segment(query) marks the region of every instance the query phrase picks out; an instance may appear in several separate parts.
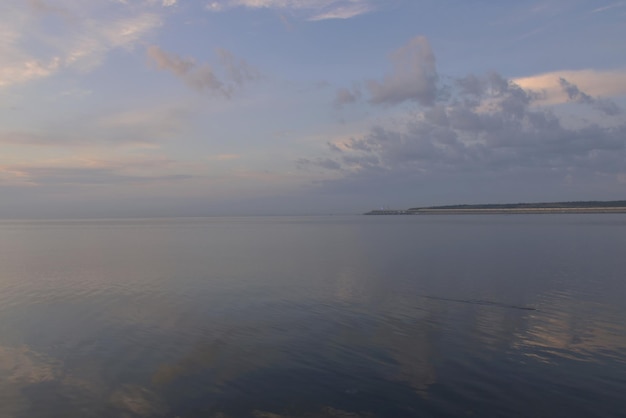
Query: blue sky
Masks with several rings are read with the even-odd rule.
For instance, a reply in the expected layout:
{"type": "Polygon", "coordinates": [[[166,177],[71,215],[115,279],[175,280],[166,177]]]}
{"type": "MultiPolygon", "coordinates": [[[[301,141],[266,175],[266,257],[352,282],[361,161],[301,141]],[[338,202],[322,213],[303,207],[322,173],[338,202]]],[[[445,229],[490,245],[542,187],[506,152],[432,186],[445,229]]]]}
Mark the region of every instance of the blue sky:
{"type": "Polygon", "coordinates": [[[298,0],[4,0],[0,10],[0,217],[196,216],[226,214],[358,213],[380,206],[402,207],[454,203],[618,199],[626,196],[626,1],[298,0]]]}

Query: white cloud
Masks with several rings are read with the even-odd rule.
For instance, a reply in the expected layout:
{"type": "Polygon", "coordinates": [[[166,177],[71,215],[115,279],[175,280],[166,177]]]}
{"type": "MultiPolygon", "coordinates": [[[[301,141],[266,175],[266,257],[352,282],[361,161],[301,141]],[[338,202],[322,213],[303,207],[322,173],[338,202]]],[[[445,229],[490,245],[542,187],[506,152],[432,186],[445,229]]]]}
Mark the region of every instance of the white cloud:
{"type": "Polygon", "coordinates": [[[342,19],[347,19],[370,12],[376,9],[374,0],[213,0],[208,3],[206,7],[208,11],[218,12],[240,7],[251,9],[272,9],[284,11],[292,11],[302,13],[306,19],[311,20],[342,19]]]}
{"type": "Polygon", "coordinates": [[[52,5],[42,0],[30,0],[26,2],[15,0],[8,0],[0,17],[0,61],[3,65],[0,69],[0,87],[15,85],[47,77],[65,69],[88,71],[100,65],[107,53],[116,49],[131,49],[161,25],[161,17],[148,6],[142,7],[132,7],[120,2],[112,6],[109,1],[102,0],[80,3],[68,0],[60,0],[52,5]],[[49,19],[62,19],[58,25],[49,25],[49,19]]]}
{"type": "Polygon", "coordinates": [[[55,56],[38,58],[21,49],[18,45],[23,41],[24,34],[19,28],[25,24],[27,20],[25,17],[14,13],[9,13],[6,17],[6,22],[0,16],[0,61],[2,64],[0,67],[0,87],[7,86],[13,84],[22,83],[47,76],[55,72],[60,67],[60,58],[55,56]]]}
{"type": "Polygon", "coordinates": [[[101,21],[94,18],[83,23],[83,36],[72,39],[64,52],[64,62],[66,66],[87,71],[99,66],[107,53],[114,49],[130,49],[137,45],[145,36],[161,25],[161,20],[158,15],[151,13],[144,13],[139,15],[127,18],[121,18],[111,21],[101,21]]]}
{"type": "Polygon", "coordinates": [[[584,70],[570,71],[567,70],[563,71],[553,72],[518,78],[511,80],[522,88],[542,93],[542,95],[535,104],[546,105],[565,103],[571,99],[561,85],[560,80],[562,78],[575,85],[581,90],[592,96],[601,97],[614,97],[626,96],[626,70],[584,70]]]}
{"type": "Polygon", "coordinates": [[[373,11],[374,9],[373,5],[365,3],[356,3],[337,7],[325,12],[313,16],[308,19],[314,21],[332,19],[348,19],[354,17],[373,11]]]}
{"type": "Polygon", "coordinates": [[[592,13],[595,13],[604,12],[609,10],[626,6],[626,1],[621,1],[609,5],[592,10],[592,13]]]}
{"type": "Polygon", "coordinates": [[[0,87],[8,86],[22,83],[37,79],[46,77],[56,72],[60,66],[60,61],[59,57],[55,57],[45,62],[30,57],[22,56],[23,57],[15,56],[12,61],[8,61],[6,65],[0,67],[0,87]]]}

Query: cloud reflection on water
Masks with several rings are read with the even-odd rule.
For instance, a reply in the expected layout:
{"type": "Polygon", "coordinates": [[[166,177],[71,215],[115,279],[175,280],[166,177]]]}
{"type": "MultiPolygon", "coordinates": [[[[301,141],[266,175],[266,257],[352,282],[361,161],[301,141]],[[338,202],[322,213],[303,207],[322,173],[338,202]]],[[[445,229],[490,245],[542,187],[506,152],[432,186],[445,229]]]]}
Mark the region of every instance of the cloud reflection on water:
{"type": "MultiPolygon", "coordinates": [[[[470,412],[478,416],[489,410],[524,409],[526,403],[497,392],[506,383],[519,392],[519,399],[536,395],[537,387],[551,392],[559,401],[570,400],[566,389],[585,390],[592,399],[617,402],[612,390],[620,388],[613,365],[624,364],[626,345],[620,301],[576,272],[593,261],[580,259],[571,216],[560,231],[554,224],[541,241],[535,236],[547,226],[535,218],[489,218],[488,222],[477,219],[318,220],[157,221],[104,228],[85,225],[50,230],[27,228],[17,241],[5,241],[0,260],[6,274],[0,283],[0,385],[2,400],[0,412],[13,416],[46,416],[41,404],[66,416],[80,416],[87,407],[93,416],[130,417],[241,417],[284,418],[414,416],[415,411],[435,411],[441,415],[470,412]],[[497,304],[457,303],[460,300],[493,301],[497,304]],[[21,257],[12,257],[20,247],[31,249],[21,257]],[[534,306],[536,311],[513,309],[509,306],[534,306]],[[135,252],[131,251],[144,240],[147,244],[135,252]],[[431,239],[415,240],[416,232],[431,239]],[[604,381],[599,392],[592,386],[604,381]],[[55,242],[73,243],[60,248],[55,242]],[[523,246],[525,257],[515,252],[523,246]]],[[[603,251],[589,271],[620,271],[621,256],[603,251]]],[[[611,241],[608,232],[593,226],[599,240],[611,241]]],[[[563,411],[575,410],[584,400],[573,399],[563,411]]],[[[620,280],[603,284],[620,289],[620,280]]]]}

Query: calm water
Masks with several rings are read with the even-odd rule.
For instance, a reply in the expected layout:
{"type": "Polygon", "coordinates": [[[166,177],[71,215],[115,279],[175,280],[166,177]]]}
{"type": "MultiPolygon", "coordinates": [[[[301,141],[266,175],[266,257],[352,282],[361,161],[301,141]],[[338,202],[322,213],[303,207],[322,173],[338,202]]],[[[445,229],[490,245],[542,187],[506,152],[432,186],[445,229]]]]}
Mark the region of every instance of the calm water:
{"type": "Polygon", "coordinates": [[[462,216],[211,218],[206,219],[0,222],[0,417],[244,417],[267,418],[300,417],[611,417],[626,416],[626,215],[468,215],[462,216]]]}

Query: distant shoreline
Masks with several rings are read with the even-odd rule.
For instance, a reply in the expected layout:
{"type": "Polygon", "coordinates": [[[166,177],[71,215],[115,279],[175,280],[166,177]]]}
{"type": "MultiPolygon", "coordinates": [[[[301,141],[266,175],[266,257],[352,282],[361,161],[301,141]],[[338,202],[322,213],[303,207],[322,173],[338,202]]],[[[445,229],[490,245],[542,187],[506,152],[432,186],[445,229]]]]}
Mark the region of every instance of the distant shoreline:
{"type": "Polygon", "coordinates": [[[443,214],[564,214],[568,213],[579,214],[626,213],[626,201],[586,201],[584,202],[568,202],[534,203],[498,204],[457,205],[424,207],[397,210],[389,209],[373,210],[364,214],[367,215],[420,215],[443,214]]]}

